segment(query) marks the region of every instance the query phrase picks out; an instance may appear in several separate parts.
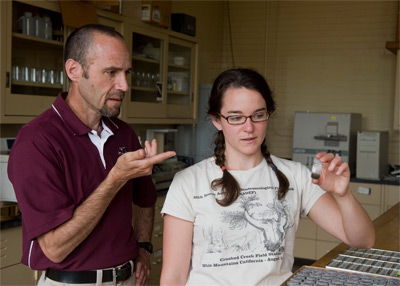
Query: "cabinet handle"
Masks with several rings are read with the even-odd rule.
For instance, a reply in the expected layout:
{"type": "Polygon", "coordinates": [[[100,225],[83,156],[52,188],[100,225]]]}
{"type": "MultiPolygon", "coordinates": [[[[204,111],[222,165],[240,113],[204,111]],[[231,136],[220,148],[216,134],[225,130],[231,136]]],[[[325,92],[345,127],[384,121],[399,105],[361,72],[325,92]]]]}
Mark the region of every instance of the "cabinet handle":
{"type": "Polygon", "coordinates": [[[157,238],[160,237],[164,236],[163,235],[163,233],[161,232],[153,235],[153,236],[157,238]]]}
{"type": "Polygon", "coordinates": [[[162,103],[164,95],[163,92],[163,86],[162,82],[157,82],[156,85],[156,90],[157,92],[156,97],[156,101],[161,101],[162,103]]]}
{"type": "Polygon", "coordinates": [[[158,261],[153,261],[152,264],[156,265],[163,262],[161,261],[163,260],[156,260],[158,261]]]}
{"type": "Polygon", "coordinates": [[[367,195],[371,195],[371,188],[365,187],[360,187],[362,186],[358,187],[358,194],[367,195]]]}
{"type": "Polygon", "coordinates": [[[9,88],[10,86],[10,72],[6,72],[6,79],[5,84],[6,82],[6,88],[9,88]]]}

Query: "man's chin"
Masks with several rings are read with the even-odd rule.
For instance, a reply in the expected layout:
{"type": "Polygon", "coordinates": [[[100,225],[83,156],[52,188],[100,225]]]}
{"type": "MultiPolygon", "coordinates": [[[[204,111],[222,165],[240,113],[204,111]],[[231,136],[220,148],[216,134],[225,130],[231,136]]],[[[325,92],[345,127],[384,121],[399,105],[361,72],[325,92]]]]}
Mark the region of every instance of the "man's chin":
{"type": "Polygon", "coordinates": [[[101,114],[104,116],[108,118],[114,118],[119,116],[120,112],[120,108],[116,109],[110,110],[109,109],[105,110],[103,110],[102,109],[101,114]]]}

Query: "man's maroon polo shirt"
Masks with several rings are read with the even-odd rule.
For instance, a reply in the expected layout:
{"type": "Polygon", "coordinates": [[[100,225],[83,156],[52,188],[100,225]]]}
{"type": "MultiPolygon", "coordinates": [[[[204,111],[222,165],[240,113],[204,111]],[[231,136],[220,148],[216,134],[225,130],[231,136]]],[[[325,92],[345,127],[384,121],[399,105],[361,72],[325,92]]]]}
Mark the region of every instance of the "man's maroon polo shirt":
{"type": "Polygon", "coordinates": [[[81,243],[63,262],[56,264],[47,259],[37,243],[36,238],[70,219],[75,208],[81,204],[97,187],[105,178],[120,155],[118,151],[122,146],[125,151],[133,151],[141,148],[137,136],[129,125],[118,119],[102,119],[115,135],[110,136],[104,146],[104,156],[106,164],[104,168],[97,148],[91,141],[88,135],[91,129],[82,123],[65,102],[66,92],[57,97],[52,107],[27,124],[21,129],[13,146],[9,159],[8,172],[10,180],[13,184],[22,214],[23,236],[23,250],[22,263],[28,265],[33,269],[41,270],[51,268],[69,270],[85,270],[100,269],[118,265],[136,257],[138,252],[136,239],[132,227],[132,202],[142,207],[149,207],[154,205],[156,198],[156,191],[150,176],[143,177],[129,181],[117,194],[105,212],[99,223],[86,240],[81,243]]]}

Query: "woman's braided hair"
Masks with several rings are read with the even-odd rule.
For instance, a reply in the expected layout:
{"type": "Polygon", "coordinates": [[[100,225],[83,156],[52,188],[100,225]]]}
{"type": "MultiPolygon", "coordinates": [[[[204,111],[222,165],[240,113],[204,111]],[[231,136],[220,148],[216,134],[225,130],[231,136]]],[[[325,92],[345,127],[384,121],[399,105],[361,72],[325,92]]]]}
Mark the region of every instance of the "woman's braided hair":
{"type": "MultiPolygon", "coordinates": [[[[275,103],[272,97],[270,89],[264,77],[254,70],[248,69],[241,68],[237,69],[232,69],[225,71],[218,76],[214,82],[208,102],[208,115],[213,118],[219,118],[222,105],[222,100],[225,93],[228,88],[240,88],[244,87],[248,89],[254,90],[260,93],[266,102],[267,110],[270,114],[275,111],[275,103]]],[[[240,186],[236,180],[225,167],[225,139],[222,131],[217,131],[214,142],[215,146],[214,150],[215,162],[223,171],[223,177],[214,180],[211,184],[213,190],[220,188],[223,198],[216,201],[222,206],[228,206],[237,200],[240,194],[240,186]]],[[[279,200],[283,199],[288,191],[289,183],[285,175],[276,167],[271,158],[264,139],[261,147],[261,151],[267,163],[274,171],[279,181],[278,198],[279,200]]]]}

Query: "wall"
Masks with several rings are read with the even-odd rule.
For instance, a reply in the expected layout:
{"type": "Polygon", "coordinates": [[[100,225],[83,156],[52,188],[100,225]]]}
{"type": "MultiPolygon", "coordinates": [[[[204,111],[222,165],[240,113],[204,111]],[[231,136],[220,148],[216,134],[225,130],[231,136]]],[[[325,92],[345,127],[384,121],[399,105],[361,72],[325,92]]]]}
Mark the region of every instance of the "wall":
{"type": "Polygon", "coordinates": [[[223,69],[235,67],[249,67],[257,70],[263,74],[266,67],[266,61],[267,17],[266,17],[268,1],[224,1],[224,28],[223,59],[223,69]]]}
{"type": "MultiPolygon", "coordinates": [[[[397,1],[264,1],[257,2],[229,1],[232,39],[232,49],[228,40],[229,32],[226,25],[224,32],[224,55],[233,52],[235,66],[246,66],[253,67],[266,75],[273,91],[278,107],[269,124],[267,136],[268,146],[272,153],[282,157],[292,157],[292,148],[293,119],[295,111],[363,113],[363,130],[385,130],[390,132],[389,155],[389,163],[400,164],[400,148],[399,131],[393,131],[393,115],[395,72],[395,55],[385,49],[385,43],[395,39],[398,5],[397,1]]],[[[226,60],[222,66],[232,66],[232,60],[226,60]]]]}
{"type": "Polygon", "coordinates": [[[222,55],[223,37],[222,39],[223,29],[223,19],[222,15],[224,6],[222,1],[172,1],[172,13],[184,13],[196,18],[196,38],[198,39],[199,47],[199,84],[209,83],[213,81],[218,74],[220,73],[223,60],[222,55]]]}

